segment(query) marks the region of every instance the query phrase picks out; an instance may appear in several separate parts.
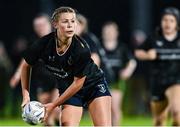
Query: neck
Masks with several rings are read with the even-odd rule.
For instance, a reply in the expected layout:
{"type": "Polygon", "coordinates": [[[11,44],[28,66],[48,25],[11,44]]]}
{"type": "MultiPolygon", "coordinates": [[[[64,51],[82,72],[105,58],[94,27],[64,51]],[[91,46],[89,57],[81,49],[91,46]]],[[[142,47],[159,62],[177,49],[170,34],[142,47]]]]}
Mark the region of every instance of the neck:
{"type": "Polygon", "coordinates": [[[118,42],[117,44],[117,41],[113,40],[115,41],[111,40],[113,41],[105,41],[104,45],[106,49],[112,51],[110,50],[114,50],[117,46],[118,42]]]}
{"type": "Polygon", "coordinates": [[[174,40],[177,36],[177,31],[175,31],[171,33],[163,33],[165,38],[169,41],[170,41],[174,40]]]}
{"type": "Polygon", "coordinates": [[[72,39],[73,38],[69,38],[62,36],[58,31],[57,33],[57,37],[58,47],[60,47],[65,45],[69,45],[71,43],[72,39]]]}

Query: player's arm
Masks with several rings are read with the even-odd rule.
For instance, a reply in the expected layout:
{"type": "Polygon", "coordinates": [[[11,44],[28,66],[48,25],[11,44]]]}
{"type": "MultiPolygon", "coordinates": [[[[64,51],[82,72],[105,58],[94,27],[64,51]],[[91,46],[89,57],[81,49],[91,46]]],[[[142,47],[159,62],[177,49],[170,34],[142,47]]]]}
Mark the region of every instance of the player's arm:
{"type": "Polygon", "coordinates": [[[10,82],[10,86],[13,88],[17,86],[20,81],[21,77],[21,73],[24,62],[24,60],[22,59],[17,69],[16,70],[16,71],[12,77],[11,76],[10,82]]]}
{"type": "Polygon", "coordinates": [[[136,60],[133,59],[129,60],[129,61],[126,66],[121,72],[120,70],[120,78],[124,80],[127,80],[133,73],[137,65],[137,64],[136,60]]]}
{"type": "Polygon", "coordinates": [[[147,51],[146,51],[142,49],[137,49],[136,51],[135,49],[135,54],[136,58],[138,58],[140,60],[155,60],[157,57],[157,53],[155,49],[150,49],[147,51]]]}
{"type": "Polygon", "coordinates": [[[137,48],[134,53],[137,59],[142,60],[155,60],[157,57],[157,52],[155,48],[154,47],[154,43],[155,41],[154,36],[149,36],[141,45],[137,46],[137,48]]]}
{"type": "Polygon", "coordinates": [[[58,106],[60,105],[71,97],[79,91],[83,86],[84,82],[86,78],[86,76],[82,76],[84,77],[74,77],[74,81],[72,83],[65,91],[60,97],[53,102],[49,104],[45,105],[46,109],[46,113],[44,119],[44,121],[46,121],[49,115],[53,110],[54,109],[58,106]]]}
{"type": "Polygon", "coordinates": [[[30,79],[31,71],[31,67],[24,59],[23,61],[21,75],[21,83],[22,89],[23,101],[21,106],[24,107],[25,103],[26,104],[30,101],[29,92],[29,87],[30,79]]]}
{"type": "Polygon", "coordinates": [[[54,103],[53,101],[54,108],[60,105],[65,101],[71,97],[80,90],[83,86],[84,82],[86,78],[86,76],[80,78],[78,77],[74,77],[74,81],[73,82],[65,91],[54,103]]]}
{"type": "Polygon", "coordinates": [[[99,55],[96,53],[91,53],[91,57],[94,62],[97,66],[100,66],[100,62],[101,63],[99,55]]]}
{"type": "Polygon", "coordinates": [[[22,53],[23,59],[24,57],[23,62],[21,74],[21,85],[22,89],[23,101],[21,106],[23,107],[29,100],[30,102],[29,92],[31,71],[32,66],[36,65],[38,61],[39,60],[41,55],[43,52],[48,40],[47,36],[44,37],[40,39],[35,42],[22,53]]]}

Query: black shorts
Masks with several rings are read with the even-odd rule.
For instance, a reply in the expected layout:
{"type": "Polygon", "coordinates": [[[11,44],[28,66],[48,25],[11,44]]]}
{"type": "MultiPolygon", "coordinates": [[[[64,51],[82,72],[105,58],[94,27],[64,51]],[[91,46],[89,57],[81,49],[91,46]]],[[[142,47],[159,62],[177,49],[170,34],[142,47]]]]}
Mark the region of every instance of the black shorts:
{"type": "Polygon", "coordinates": [[[103,82],[102,80],[99,84],[98,82],[97,84],[87,88],[82,89],[76,94],[62,104],[66,104],[71,105],[83,107],[87,108],[89,104],[92,101],[96,98],[104,96],[111,96],[111,95],[108,88],[107,83],[105,80],[103,82]]]}
{"type": "Polygon", "coordinates": [[[154,76],[157,78],[152,77],[150,83],[151,81],[150,85],[151,83],[151,100],[154,101],[161,101],[165,99],[166,99],[166,97],[165,93],[168,88],[176,84],[180,84],[180,78],[175,76],[174,77],[170,76],[172,77],[168,76],[170,77],[163,77],[163,78],[160,76],[154,76]]]}

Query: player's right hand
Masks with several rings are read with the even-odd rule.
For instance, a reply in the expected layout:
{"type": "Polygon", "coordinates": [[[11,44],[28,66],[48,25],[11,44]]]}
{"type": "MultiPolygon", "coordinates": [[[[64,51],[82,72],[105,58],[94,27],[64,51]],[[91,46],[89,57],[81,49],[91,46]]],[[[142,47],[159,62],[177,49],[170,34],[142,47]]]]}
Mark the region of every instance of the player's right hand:
{"type": "Polygon", "coordinates": [[[148,51],[149,59],[150,60],[155,60],[157,57],[157,53],[155,49],[151,49],[148,51]]]}
{"type": "Polygon", "coordinates": [[[24,97],[23,96],[23,100],[21,105],[22,109],[26,104],[30,102],[30,97],[28,96],[24,97]]]}

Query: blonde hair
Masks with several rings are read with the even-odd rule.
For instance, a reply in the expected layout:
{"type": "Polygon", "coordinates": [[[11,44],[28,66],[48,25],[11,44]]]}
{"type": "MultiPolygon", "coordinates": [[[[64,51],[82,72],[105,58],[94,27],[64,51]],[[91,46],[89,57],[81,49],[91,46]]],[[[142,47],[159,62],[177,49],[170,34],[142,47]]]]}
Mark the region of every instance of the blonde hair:
{"type": "Polygon", "coordinates": [[[62,6],[62,7],[57,8],[54,12],[51,18],[52,23],[53,22],[57,22],[60,16],[60,14],[65,13],[75,13],[76,15],[76,12],[73,8],[69,7],[62,6]]]}

